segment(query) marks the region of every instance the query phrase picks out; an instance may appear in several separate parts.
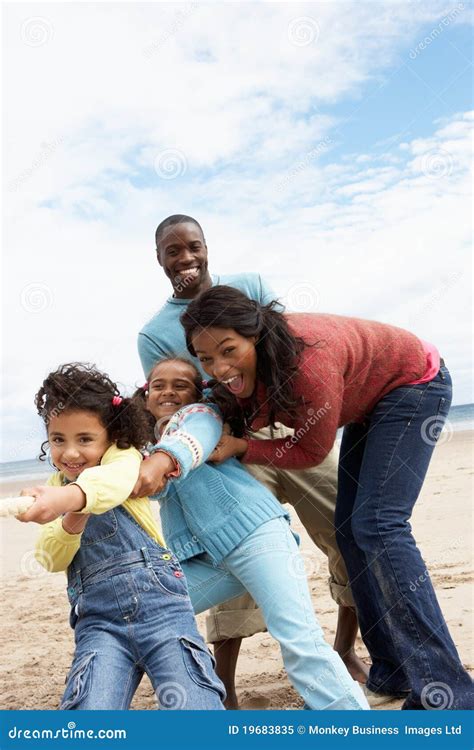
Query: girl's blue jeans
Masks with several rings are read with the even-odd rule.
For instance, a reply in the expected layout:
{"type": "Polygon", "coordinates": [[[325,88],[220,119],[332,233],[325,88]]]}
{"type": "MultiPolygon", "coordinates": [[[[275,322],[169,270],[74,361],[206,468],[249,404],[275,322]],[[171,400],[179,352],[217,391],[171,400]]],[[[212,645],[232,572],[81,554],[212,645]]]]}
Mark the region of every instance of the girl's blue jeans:
{"type": "Polygon", "coordinates": [[[190,597],[197,614],[217,604],[249,592],[261,609],[269,632],[279,642],[284,664],[289,678],[309,709],[369,709],[368,705],[360,686],[351,677],[339,656],[326,642],[321,628],[315,616],[302,561],[297,544],[286,520],[281,517],[262,524],[220,563],[214,563],[207,553],[182,562],[182,566],[187,578],[190,597]]]}
{"type": "Polygon", "coordinates": [[[155,692],[157,708],[173,710],[223,709],[224,688],[214,671],[214,661],[197,628],[184,577],[178,562],[170,551],[159,547],[155,550],[144,548],[102,561],[80,572],[78,598],[71,617],[75,630],[76,649],[60,709],[117,710],[128,709],[144,673],[148,674],[155,692]]]}
{"type": "MultiPolygon", "coordinates": [[[[434,448],[449,411],[452,394],[451,378],[446,367],[442,366],[438,375],[428,383],[397,388],[382,398],[364,424],[351,424],[345,428],[341,444],[336,511],[336,537],[345,561],[358,614],[361,632],[372,659],[368,687],[379,693],[407,696],[403,708],[414,709],[446,708],[465,709],[473,707],[472,681],[463,667],[440,608],[427,568],[414,539],[409,520],[423,483],[434,448]]],[[[449,504],[448,495],[442,501],[449,504]]]]}

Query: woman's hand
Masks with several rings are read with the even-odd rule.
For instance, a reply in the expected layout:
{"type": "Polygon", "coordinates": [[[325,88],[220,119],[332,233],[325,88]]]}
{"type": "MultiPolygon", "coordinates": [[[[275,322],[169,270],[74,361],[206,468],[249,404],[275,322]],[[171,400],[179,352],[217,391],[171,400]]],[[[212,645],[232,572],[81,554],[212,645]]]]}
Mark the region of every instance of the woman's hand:
{"type": "Polygon", "coordinates": [[[28,495],[35,497],[35,501],[29,510],[22,514],[17,516],[17,519],[23,522],[35,522],[39,524],[45,524],[54,520],[64,513],[71,511],[80,511],[86,504],[86,497],[83,491],[78,485],[72,484],[62,487],[42,486],[24,489],[20,493],[21,496],[28,495]]]}
{"type": "Polygon", "coordinates": [[[231,435],[223,433],[219,442],[214,450],[209,457],[208,461],[219,464],[231,457],[242,457],[247,452],[247,441],[241,438],[237,438],[231,435]]]}
{"type": "Polygon", "coordinates": [[[163,490],[167,482],[167,475],[171,472],[176,469],[175,463],[169,455],[161,451],[156,452],[141,462],[139,477],[129,497],[134,498],[143,497],[157,494],[163,490]]]}

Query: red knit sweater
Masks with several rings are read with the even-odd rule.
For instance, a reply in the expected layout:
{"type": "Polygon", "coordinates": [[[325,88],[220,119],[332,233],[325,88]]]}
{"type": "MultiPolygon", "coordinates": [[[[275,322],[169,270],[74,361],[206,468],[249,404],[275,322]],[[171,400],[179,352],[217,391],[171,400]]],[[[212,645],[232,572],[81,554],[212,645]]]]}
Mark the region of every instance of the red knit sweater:
{"type": "MultiPolygon", "coordinates": [[[[295,429],[294,438],[267,440],[248,439],[248,449],[242,461],[251,464],[273,463],[281,469],[301,469],[317,465],[323,461],[333,446],[338,428],[352,422],[362,421],[370,413],[381,398],[393,389],[421,378],[426,370],[426,358],[421,341],[414,335],[400,328],[371,321],[327,314],[287,314],[290,330],[316,346],[306,347],[301,356],[299,372],[294,381],[295,395],[304,397],[305,403],[297,420],[284,413],[277,414],[277,421],[295,429]]],[[[265,385],[257,383],[258,404],[263,404],[252,424],[252,429],[257,430],[268,425],[268,411],[265,407],[266,396],[265,385]]]]}

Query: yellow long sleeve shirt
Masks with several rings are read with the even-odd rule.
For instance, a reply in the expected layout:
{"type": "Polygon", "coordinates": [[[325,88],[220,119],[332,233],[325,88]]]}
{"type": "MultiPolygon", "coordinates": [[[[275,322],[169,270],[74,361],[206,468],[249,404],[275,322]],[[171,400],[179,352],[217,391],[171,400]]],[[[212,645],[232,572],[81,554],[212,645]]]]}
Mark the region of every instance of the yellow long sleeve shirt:
{"type": "MultiPolygon", "coordinates": [[[[151,538],[164,547],[165,545],[152,513],[148,497],[129,499],[130,494],[137,480],[142,459],[141,453],[134,448],[120,449],[114,444],[106,451],[99,466],[83,470],[75,482],[83,491],[86,497],[86,504],[81,513],[101,514],[119,505],[123,506],[151,538]]],[[[51,572],[66,570],[80,547],[82,534],[70,534],[63,529],[61,517],[44,526],[36,543],[35,556],[38,562],[51,572]]],[[[57,472],[48,478],[47,485],[59,487],[63,485],[64,479],[62,472],[57,472]]]]}

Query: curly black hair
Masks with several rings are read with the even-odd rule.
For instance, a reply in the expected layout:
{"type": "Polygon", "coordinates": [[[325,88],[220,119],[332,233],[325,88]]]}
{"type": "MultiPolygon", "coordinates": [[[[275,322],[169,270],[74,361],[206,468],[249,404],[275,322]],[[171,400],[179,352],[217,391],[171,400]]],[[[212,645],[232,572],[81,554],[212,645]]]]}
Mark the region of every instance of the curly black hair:
{"type": "MultiPolygon", "coordinates": [[[[148,420],[144,406],[132,398],[122,397],[120,403],[113,404],[113,398],[120,396],[118,386],[105,373],[101,373],[94,365],[76,362],[62,365],[46,377],[35,397],[35,405],[47,428],[52,417],[67,412],[87,411],[96,414],[107,432],[109,440],[122,449],[134,447],[139,450],[145,446],[148,440],[148,420]]],[[[40,460],[44,460],[46,456],[44,441],[41,447],[40,460]]]]}

